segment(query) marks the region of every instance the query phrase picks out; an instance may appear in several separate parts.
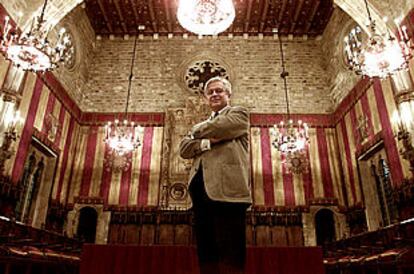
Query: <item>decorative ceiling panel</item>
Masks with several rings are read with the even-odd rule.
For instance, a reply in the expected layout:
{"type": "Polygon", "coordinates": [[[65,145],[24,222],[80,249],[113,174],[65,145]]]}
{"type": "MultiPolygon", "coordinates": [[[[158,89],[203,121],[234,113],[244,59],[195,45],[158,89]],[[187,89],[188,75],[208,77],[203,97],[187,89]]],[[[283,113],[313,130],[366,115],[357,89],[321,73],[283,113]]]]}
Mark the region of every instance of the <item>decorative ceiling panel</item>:
{"type": "MultiPolygon", "coordinates": [[[[236,11],[236,18],[228,30],[224,34],[232,33],[237,36],[246,33],[253,35],[260,33],[267,35],[272,35],[275,28],[284,35],[291,34],[298,36],[307,35],[311,37],[322,34],[333,12],[333,0],[234,0],[236,11]]],[[[176,17],[176,13],[178,0],[85,0],[86,12],[97,35],[107,35],[112,34],[117,35],[132,34],[136,32],[138,25],[145,25],[145,33],[150,35],[156,33],[163,35],[170,33],[178,35],[188,32],[179,25],[176,17]]]]}

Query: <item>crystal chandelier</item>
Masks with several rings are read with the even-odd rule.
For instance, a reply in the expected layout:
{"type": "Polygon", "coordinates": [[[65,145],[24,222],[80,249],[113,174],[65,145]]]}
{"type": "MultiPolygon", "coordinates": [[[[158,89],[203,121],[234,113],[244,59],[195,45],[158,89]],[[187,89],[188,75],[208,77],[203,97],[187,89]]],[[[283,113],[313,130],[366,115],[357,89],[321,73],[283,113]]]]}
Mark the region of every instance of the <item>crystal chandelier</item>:
{"type": "Polygon", "coordinates": [[[369,39],[364,43],[360,37],[360,30],[359,28],[352,30],[350,37],[346,37],[344,41],[345,45],[346,58],[350,69],[359,75],[365,75],[369,77],[377,77],[384,78],[402,69],[408,69],[408,65],[409,61],[412,56],[412,46],[405,27],[398,27],[399,39],[393,37],[389,32],[388,35],[377,33],[375,22],[371,17],[371,16],[367,0],[364,0],[370,24],[369,25],[369,39]]]}
{"type": "Polygon", "coordinates": [[[215,35],[224,31],[231,25],[235,17],[235,9],[232,0],[180,0],[178,5],[177,18],[182,27],[191,32],[201,35],[215,35]]]}
{"type": "Polygon", "coordinates": [[[123,156],[128,153],[140,146],[140,141],[138,135],[140,127],[133,122],[129,122],[126,118],[121,124],[117,118],[113,123],[109,121],[105,127],[105,143],[107,143],[111,150],[115,152],[118,156],[123,156]]]}
{"type": "Polygon", "coordinates": [[[141,130],[140,126],[132,121],[128,122],[128,110],[133,74],[138,33],[135,38],[129,78],[128,79],[128,84],[126,105],[124,115],[124,119],[121,123],[117,118],[113,123],[109,121],[105,127],[105,136],[104,141],[108,146],[110,150],[108,162],[110,166],[115,167],[115,169],[122,169],[127,170],[130,166],[130,153],[141,145],[139,138],[139,133],[141,130]]]}
{"type": "Polygon", "coordinates": [[[5,55],[6,59],[11,61],[16,66],[28,71],[41,72],[51,70],[57,67],[59,63],[64,61],[70,58],[70,53],[69,46],[70,42],[63,28],[59,33],[56,44],[52,46],[47,38],[50,29],[46,27],[44,16],[47,4],[47,0],[45,0],[40,16],[34,18],[29,30],[20,34],[16,30],[12,31],[12,27],[9,21],[9,17],[6,17],[3,32],[1,36],[0,49],[5,55]]]}
{"type": "Polygon", "coordinates": [[[291,119],[287,83],[286,77],[290,74],[286,70],[282,42],[279,36],[279,43],[282,62],[282,71],[280,75],[284,82],[284,88],[287,113],[287,121],[282,121],[278,124],[273,126],[272,134],[274,138],[272,145],[281,152],[285,159],[289,171],[296,173],[307,172],[307,162],[306,148],[309,142],[308,125],[300,120],[295,122],[291,119]]]}

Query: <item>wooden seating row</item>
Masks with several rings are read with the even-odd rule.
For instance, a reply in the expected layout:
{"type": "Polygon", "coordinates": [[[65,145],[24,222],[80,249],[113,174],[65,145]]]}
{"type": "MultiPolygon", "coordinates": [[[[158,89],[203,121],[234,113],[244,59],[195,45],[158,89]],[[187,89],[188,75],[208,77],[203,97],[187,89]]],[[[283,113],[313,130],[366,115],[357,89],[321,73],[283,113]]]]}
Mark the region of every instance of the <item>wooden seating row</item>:
{"type": "Polygon", "coordinates": [[[79,273],[80,258],[82,243],[73,239],[70,239],[62,235],[42,229],[34,228],[3,217],[0,220],[0,273],[9,274],[19,273],[32,274],[40,273],[45,274],[60,273],[75,274],[79,273]]]}
{"type": "Polygon", "coordinates": [[[324,263],[327,274],[343,274],[347,273],[366,274],[384,274],[388,273],[399,274],[414,273],[414,218],[406,221],[398,223],[382,228],[378,230],[364,233],[345,239],[328,244],[324,246],[324,263]]]}

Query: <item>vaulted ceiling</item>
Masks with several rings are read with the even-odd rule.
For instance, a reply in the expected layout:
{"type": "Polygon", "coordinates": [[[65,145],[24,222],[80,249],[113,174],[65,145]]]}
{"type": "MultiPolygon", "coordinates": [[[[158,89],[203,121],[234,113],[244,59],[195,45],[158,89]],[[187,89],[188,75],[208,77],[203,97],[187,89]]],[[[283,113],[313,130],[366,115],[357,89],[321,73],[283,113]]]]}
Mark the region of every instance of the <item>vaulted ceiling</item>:
{"type": "MultiPolygon", "coordinates": [[[[311,37],[322,34],[333,12],[333,0],[234,0],[236,11],[236,17],[232,25],[224,34],[228,33],[239,34],[247,33],[252,34],[262,33],[266,35],[273,35],[273,29],[277,28],[281,34],[292,34],[296,36],[307,35],[311,37]]],[[[85,0],[86,11],[96,34],[101,35],[116,34],[114,35],[135,34],[138,25],[145,25],[145,33],[165,35],[169,33],[182,34],[188,32],[179,25],[176,15],[178,0],[85,0]]]]}

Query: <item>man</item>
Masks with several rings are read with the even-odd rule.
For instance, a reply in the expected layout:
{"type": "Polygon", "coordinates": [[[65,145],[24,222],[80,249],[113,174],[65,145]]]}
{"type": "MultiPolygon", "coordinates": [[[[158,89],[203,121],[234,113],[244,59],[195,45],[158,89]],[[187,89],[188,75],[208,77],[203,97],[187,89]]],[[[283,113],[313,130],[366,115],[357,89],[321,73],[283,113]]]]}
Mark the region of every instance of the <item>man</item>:
{"type": "Polygon", "coordinates": [[[188,135],[180,142],[180,157],[193,160],[189,181],[189,191],[193,202],[194,226],[201,274],[243,274],[246,254],[245,228],[246,210],[251,203],[251,196],[249,184],[249,113],[244,107],[233,107],[229,104],[232,91],[230,82],[223,78],[215,77],[207,81],[204,88],[204,97],[212,112],[209,119],[194,126],[188,135]]]}

